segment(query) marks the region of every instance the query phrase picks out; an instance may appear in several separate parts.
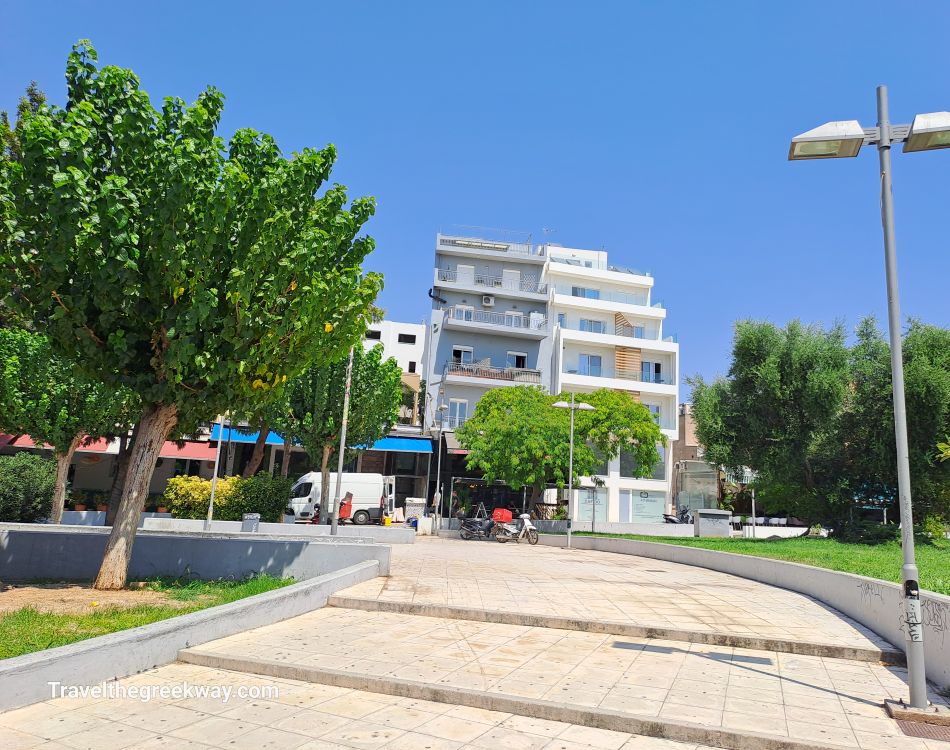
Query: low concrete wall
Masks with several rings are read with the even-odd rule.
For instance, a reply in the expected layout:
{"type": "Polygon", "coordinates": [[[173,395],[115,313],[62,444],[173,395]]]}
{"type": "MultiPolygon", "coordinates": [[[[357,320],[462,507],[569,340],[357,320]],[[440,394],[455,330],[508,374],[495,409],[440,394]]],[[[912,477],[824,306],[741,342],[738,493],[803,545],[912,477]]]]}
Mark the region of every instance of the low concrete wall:
{"type": "MultiPolygon", "coordinates": [[[[598,533],[629,534],[660,536],[692,537],[694,533],[692,524],[652,524],[610,523],[597,521],[595,528],[598,533]]],[[[532,520],[532,524],[538,529],[539,533],[566,534],[567,528],[567,521],[539,520],[532,520]]],[[[572,525],[572,532],[591,532],[591,522],[587,521],[582,522],[574,521],[572,525]]],[[[458,530],[460,521],[454,519],[442,519],[442,529],[458,530]]]]}
{"type": "MultiPolygon", "coordinates": [[[[368,538],[379,543],[398,544],[410,544],[415,542],[416,532],[408,528],[371,525],[361,526],[348,524],[338,526],[338,538],[368,538]]],[[[305,524],[259,523],[259,533],[271,535],[287,535],[305,537],[326,537],[330,535],[329,525],[305,524]]],[[[148,530],[169,531],[203,531],[204,520],[166,518],[146,518],[143,527],[148,530]]],[[[240,532],[242,525],[240,521],[212,521],[211,532],[240,532]]]]}
{"type": "MultiPolygon", "coordinates": [[[[355,539],[335,541],[328,538],[261,534],[226,534],[211,532],[156,532],[144,530],[137,533],[129,568],[129,578],[142,579],[163,576],[184,576],[202,579],[242,578],[257,574],[306,579],[322,575],[367,560],[378,560],[380,575],[390,575],[390,547],[355,539]]],[[[42,579],[88,581],[94,579],[99,569],[110,529],[101,527],[60,527],[30,524],[0,524],[0,580],[38,580],[42,579]]]]}
{"type": "MultiPolygon", "coordinates": [[[[645,557],[711,569],[798,592],[812,597],[840,611],[886,639],[897,648],[904,650],[903,596],[900,585],[861,576],[766,558],[660,543],[600,537],[573,536],[572,547],[645,557]]],[[[928,678],[942,687],[950,686],[950,597],[932,592],[922,592],[925,655],[928,678]]],[[[566,546],[566,536],[541,535],[542,543],[552,546],[566,546]]]]}
{"type": "Polygon", "coordinates": [[[299,583],[227,604],[67,645],[0,661],[0,712],[51,698],[51,682],[76,686],[93,685],[130,675],[175,661],[180,650],[303,614],[326,605],[329,595],[375,577],[380,567],[377,560],[363,562],[299,583]]]}
{"type": "MultiPolygon", "coordinates": [[[[96,526],[105,526],[106,511],[86,511],[64,511],[61,523],[65,525],[96,526]]],[[[143,512],[140,516],[138,527],[142,528],[146,519],[153,518],[171,518],[171,513],[143,512]]]]}

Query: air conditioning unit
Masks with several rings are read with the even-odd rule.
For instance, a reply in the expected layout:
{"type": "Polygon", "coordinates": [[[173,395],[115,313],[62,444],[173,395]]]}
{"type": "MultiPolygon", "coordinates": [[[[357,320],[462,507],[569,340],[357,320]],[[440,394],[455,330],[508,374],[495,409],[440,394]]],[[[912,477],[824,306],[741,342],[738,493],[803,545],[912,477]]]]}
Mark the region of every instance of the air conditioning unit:
{"type": "Polygon", "coordinates": [[[482,307],[493,307],[495,303],[495,297],[491,295],[484,295],[482,298],[482,307]]]}

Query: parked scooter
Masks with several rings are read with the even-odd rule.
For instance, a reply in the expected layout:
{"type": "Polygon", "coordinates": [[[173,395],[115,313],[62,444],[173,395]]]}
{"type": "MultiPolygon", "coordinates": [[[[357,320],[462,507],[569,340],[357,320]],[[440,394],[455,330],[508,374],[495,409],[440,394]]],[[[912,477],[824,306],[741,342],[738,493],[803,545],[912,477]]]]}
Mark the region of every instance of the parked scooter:
{"type": "Polygon", "coordinates": [[[531,522],[529,514],[524,513],[519,515],[520,523],[519,527],[509,523],[500,523],[496,524],[495,537],[498,542],[503,543],[513,539],[517,544],[522,538],[527,539],[529,544],[534,545],[539,542],[538,532],[531,522]]]}
{"type": "Polygon", "coordinates": [[[490,518],[474,518],[461,519],[460,532],[460,536],[463,540],[480,539],[489,539],[493,537],[496,531],[497,524],[490,518]]]}
{"type": "Polygon", "coordinates": [[[663,515],[665,523],[678,524],[693,524],[693,516],[688,506],[681,506],[677,515],[665,514],[663,515]]]}

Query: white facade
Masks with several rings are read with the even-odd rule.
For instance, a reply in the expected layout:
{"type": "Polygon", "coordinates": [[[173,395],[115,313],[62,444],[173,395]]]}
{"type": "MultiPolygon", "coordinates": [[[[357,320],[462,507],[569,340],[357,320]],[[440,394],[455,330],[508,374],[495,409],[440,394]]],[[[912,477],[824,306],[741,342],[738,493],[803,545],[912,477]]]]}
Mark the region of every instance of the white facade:
{"type": "MultiPolygon", "coordinates": [[[[430,386],[425,425],[440,421],[445,429],[455,429],[471,415],[480,396],[490,388],[537,383],[552,393],[592,391],[603,387],[627,392],[650,408],[671,443],[678,435],[679,350],[674,338],[663,333],[667,310],[652,298],[654,279],[648,274],[609,265],[606,252],[438,234],[432,292],[431,346],[425,376],[430,386]]],[[[666,452],[652,479],[632,478],[633,468],[623,455],[610,462],[603,475],[583,478],[571,516],[576,519],[615,522],[662,522],[662,512],[671,510],[671,465],[666,452]]]]}
{"type": "Polygon", "coordinates": [[[425,324],[406,323],[385,320],[381,322],[369,325],[364,340],[364,347],[367,351],[378,344],[382,344],[384,352],[383,358],[394,358],[404,373],[422,373],[424,368],[424,352],[426,328],[425,324]]]}

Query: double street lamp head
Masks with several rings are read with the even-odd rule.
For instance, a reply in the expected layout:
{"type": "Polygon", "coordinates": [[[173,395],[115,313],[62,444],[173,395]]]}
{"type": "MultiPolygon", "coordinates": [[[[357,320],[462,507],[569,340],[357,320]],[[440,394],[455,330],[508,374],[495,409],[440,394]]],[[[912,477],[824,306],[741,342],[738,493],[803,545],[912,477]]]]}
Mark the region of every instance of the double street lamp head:
{"type": "Polygon", "coordinates": [[[558,408],[564,408],[585,411],[593,411],[597,409],[593,405],[583,402],[576,402],[572,405],[570,402],[564,401],[559,401],[552,404],[553,407],[558,408]]]}
{"type": "MultiPolygon", "coordinates": [[[[855,120],[829,122],[792,138],[788,160],[804,160],[855,157],[865,143],[874,143],[881,137],[877,129],[866,130],[855,120]]],[[[914,152],[950,148],[950,111],[916,115],[911,126],[891,126],[891,143],[904,142],[903,152],[914,152]],[[904,131],[906,135],[899,135],[894,131],[904,131]]]]}

